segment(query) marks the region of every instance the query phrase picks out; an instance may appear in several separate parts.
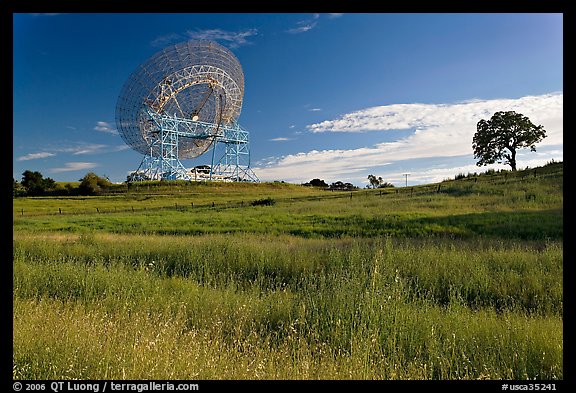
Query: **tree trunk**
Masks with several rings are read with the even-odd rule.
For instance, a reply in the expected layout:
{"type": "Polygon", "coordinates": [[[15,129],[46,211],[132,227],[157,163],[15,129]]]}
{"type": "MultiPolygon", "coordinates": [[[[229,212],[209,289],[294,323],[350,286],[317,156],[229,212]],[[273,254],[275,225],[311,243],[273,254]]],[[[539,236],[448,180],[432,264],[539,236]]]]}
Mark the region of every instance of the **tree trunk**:
{"type": "Polygon", "coordinates": [[[512,171],[516,171],[516,151],[512,149],[511,152],[511,158],[509,163],[511,167],[512,171]]]}

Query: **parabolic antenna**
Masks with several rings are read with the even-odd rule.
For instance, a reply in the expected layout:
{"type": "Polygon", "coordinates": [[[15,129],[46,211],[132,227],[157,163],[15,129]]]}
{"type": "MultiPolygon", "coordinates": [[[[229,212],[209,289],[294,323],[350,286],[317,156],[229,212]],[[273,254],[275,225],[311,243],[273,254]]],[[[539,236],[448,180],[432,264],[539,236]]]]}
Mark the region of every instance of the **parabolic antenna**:
{"type": "Polygon", "coordinates": [[[198,157],[214,147],[210,178],[214,180],[257,180],[252,171],[242,161],[249,160],[248,133],[238,125],[237,120],[241,112],[244,92],[244,74],[239,61],[230,50],[212,41],[187,41],[164,48],[139,66],[130,76],[122,88],[116,107],[116,122],[118,130],[123,139],[131,148],[145,156],[139,168],[135,173],[135,179],[145,180],[156,179],[183,179],[192,180],[191,172],[184,167],[180,160],[198,157]],[[216,162],[216,144],[223,144],[225,152],[216,162]]]}

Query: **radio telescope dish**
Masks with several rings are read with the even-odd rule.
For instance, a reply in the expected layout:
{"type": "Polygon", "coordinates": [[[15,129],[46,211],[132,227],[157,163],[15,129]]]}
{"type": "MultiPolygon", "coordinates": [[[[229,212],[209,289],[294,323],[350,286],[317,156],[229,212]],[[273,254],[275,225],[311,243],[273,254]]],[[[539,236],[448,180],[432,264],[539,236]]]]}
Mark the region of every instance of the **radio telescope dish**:
{"type": "MultiPolygon", "coordinates": [[[[241,112],[244,92],[244,76],[242,68],[236,56],[224,46],[211,41],[187,41],[164,48],[139,66],[130,76],[121,90],[116,107],[116,125],[122,138],[132,149],[144,155],[148,165],[154,166],[145,177],[164,179],[179,178],[190,179],[190,175],[179,159],[191,159],[202,155],[216,143],[233,144],[229,133],[233,130],[246,133],[236,144],[243,143],[247,150],[248,134],[236,122],[241,112]]],[[[241,155],[246,154],[242,149],[237,149],[241,155]]]]}

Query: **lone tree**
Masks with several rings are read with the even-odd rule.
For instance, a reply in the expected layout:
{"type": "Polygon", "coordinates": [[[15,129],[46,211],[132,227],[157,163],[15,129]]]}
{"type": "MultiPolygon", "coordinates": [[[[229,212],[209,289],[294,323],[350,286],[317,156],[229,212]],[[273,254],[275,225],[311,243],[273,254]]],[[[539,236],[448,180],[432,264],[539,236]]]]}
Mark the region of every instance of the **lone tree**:
{"type": "Polygon", "coordinates": [[[393,183],[385,182],[382,177],[377,177],[371,174],[367,177],[369,181],[368,189],[370,187],[374,188],[372,189],[379,188],[385,188],[394,187],[393,183]]]}
{"type": "Polygon", "coordinates": [[[512,170],[516,172],[516,154],[518,149],[529,148],[532,152],[536,151],[535,144],[539,142],[546,137],[546,132],[541,125],[536,126],[524,115],[511,111],[502,111],[494,113],[490,120],[480,120],[477,124],[477,130],[473,138],[473,142],[474,158],[478,158],[477,166],[481,166],[496,163],[510,165],[512,170]]]}
{"type": "Polygon", "coordinates": [[[370,174],[367,178],[368,178],[370,185],[372,188],[376,188],[380,186],[384,181],[383,181],[382,177],[377,177],[374,175],[370,174]]]}

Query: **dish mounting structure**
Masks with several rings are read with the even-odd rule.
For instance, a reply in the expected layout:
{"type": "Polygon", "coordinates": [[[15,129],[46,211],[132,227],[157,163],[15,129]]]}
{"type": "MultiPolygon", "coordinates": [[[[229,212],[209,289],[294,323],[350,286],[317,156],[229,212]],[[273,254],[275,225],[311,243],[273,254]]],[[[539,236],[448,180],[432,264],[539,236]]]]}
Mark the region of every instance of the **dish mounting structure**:
{"type": "Polygon", "coordinates": [[[239,125],[237,119],[241,111],[244,88],[244,76],[240,63],[231,51],[213,41],[187,41],[166,48],[158,52],[137,68],[123,86],[116,107],[116,122],[118,130],[124,141],[134,150],[144,155],[140,167],[129,176],[129,181],[157,180],[210,180],[259,182],[258,178],[250,167],[249,132],[239,125]],[[197,158],[212,148],[211,164],[208,168],[188,170],[180,160],[197,158]]]}

